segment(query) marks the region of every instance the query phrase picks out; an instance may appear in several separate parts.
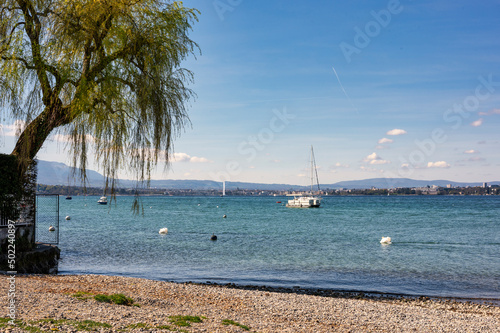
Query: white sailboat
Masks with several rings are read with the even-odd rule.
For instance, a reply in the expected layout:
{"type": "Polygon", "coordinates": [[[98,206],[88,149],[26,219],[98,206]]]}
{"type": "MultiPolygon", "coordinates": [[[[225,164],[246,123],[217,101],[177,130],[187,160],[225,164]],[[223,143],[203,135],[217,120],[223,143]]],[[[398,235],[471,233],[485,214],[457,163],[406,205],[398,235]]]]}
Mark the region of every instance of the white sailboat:
{"type": "Polygon", "coordinates": [[[107,198],[104,194],[103,196],[101,196],[99,200],[97,202],[98,204],[103,205],[107,205],[107,198]]]}
{"type": "Polygon", "coordinates": [[[316,208],[320,207],[321,203],[321,198],[319,195],[314,195],[313,189],[314,183],[314,179],[316,179],[316,183],[318,188],[318,194],[320,192],[318,175],[315,161],[313,147],[311,145],[311,170],[310,177],[311,183],[310,194],[294,194],[294,199],[288,200],[287,207],[300,208],[316,208]]]}

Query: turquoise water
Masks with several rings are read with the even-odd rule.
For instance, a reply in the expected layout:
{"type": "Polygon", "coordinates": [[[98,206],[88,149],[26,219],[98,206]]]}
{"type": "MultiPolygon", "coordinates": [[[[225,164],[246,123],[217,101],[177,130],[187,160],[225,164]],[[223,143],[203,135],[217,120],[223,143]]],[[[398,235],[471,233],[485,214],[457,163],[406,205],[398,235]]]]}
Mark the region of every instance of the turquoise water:
{"type": "Polygon", "coordinates": [[[118,197],[116,204],[101,206],[96,203],[98,197],[74,197],[71,201],[60,198],[60,236],[61,260],[59,266],[60,273],[67,274],[89,273],[140,277],[159,280],[228,283],[293,287],[293,286],[396,293],[416,295],[485,298],[500,299],[500,197],[487,196],[467,197],[422,196],[414,197],[366,197],[324,197],[320,209],[301,209],[287,208],[276,201],[287,202],[285,197],[143,197],[144,215],[134,216],[131,211],[132,197],[118,197]],[[393,244],[384,246],[379,243],[382,236],[391,236],[393,244]],[[168,235],[159,235],[158,230],[165,227],[169,229],[168,235]],[[217,242],[209,241],[213,232],[218,236],[217,242]],[[72,220],[64,221],[65,215],[70,215],[72,220]]]}

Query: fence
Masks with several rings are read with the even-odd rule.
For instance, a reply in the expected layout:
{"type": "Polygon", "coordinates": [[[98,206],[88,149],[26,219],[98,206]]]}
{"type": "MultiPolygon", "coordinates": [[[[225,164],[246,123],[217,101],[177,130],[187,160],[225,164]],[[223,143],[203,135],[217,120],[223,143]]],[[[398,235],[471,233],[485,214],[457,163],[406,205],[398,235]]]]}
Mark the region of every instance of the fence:
{"type": "Polygon", "coordinates": [[[38,194],[36,198],[35,241],[40,243],[57,244],[59,243],[59,195],[42,195],[38,194]]]}

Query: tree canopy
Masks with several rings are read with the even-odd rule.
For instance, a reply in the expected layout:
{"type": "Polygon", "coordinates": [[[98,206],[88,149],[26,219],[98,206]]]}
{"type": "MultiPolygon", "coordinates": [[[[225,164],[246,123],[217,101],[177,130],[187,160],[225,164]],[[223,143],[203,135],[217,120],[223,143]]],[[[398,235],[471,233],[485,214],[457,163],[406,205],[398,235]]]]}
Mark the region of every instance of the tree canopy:
{"type": "Polygon", "coordinates": [[[74,167],[81,168],[84,180],[88,153],[93,152],[106,177],[106,187],[114,188],[116,175],[122,166],[134,172],[138,182],[149,179],[153,167],[160,161],[168,163],[173,140],[188,123],[187,103],[195,95],[187,86],[193,79],[193,73],[181,67],[181,62],[199,51],[197,44],[189,38],[188,34],[197,18],[198,10],[184,7],[181,2],[168,2],[157,0],[2,0],[0,7],[0,107],[13,119],[21,119],[27,122],[12,153],[25,165],[32,161],[52,131],[66,135],[74,167]]]}

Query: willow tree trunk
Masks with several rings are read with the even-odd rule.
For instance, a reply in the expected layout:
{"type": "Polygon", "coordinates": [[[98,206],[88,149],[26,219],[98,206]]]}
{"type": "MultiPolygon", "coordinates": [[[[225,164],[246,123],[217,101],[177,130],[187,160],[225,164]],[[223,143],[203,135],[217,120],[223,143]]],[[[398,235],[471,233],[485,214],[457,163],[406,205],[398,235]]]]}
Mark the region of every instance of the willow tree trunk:
{"type": "Polygon", "coordinates": [[[50,133],[56,128],[70,123],[72,119],[68,108],[62,107],[62,102],[58,101],[46,107],[40,115],[28,124],[21,134],[14,149],[11,154],[18,157],[19,171],[23,175],[26,171],[28,166],[35,158],[50,133]]]}

